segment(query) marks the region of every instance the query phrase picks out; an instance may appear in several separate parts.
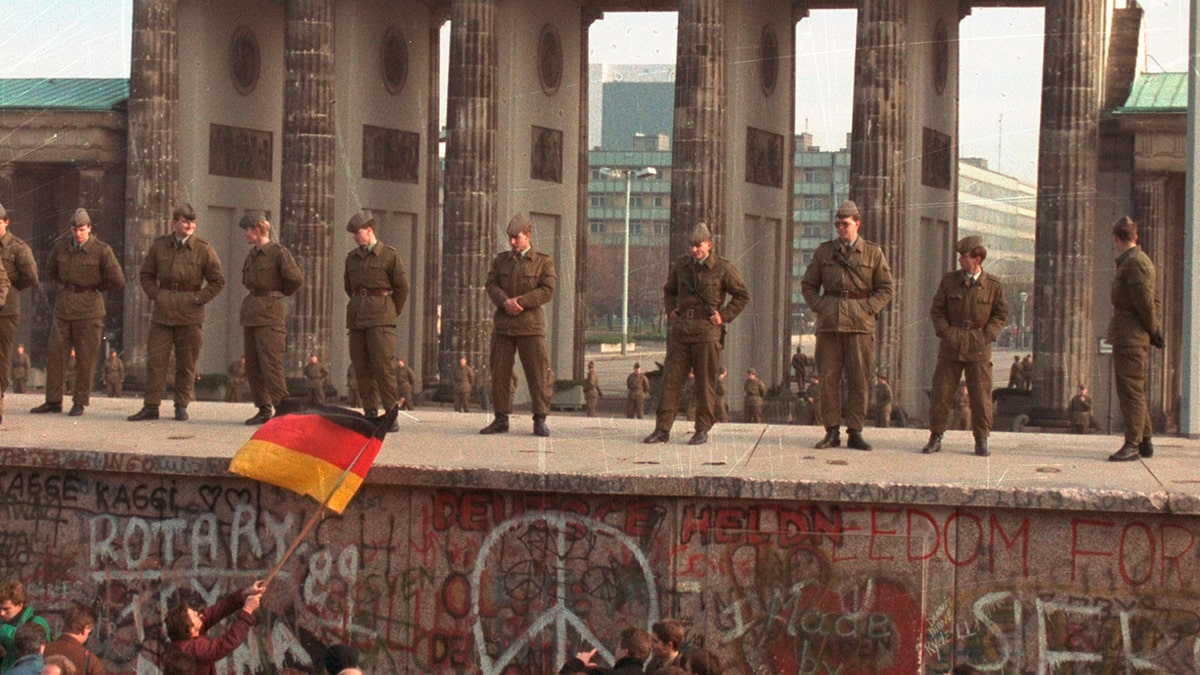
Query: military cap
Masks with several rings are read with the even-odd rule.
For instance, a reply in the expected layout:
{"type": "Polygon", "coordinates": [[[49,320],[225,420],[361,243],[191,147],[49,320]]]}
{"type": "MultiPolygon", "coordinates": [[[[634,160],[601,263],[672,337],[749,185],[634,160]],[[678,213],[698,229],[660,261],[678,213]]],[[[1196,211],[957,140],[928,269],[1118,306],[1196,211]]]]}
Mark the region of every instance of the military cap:
{"type": "Polygon", "coordinates": [[[172,216],[173,220],[177,220],[196,221],[196,213],[191,204],[186,202],[177,206],[174,211],[172,216]]]}
{"type": "Polygon", "coordinates": [[[531,233],[531,222],[526,213],[522,212],[517,212],[510,220],[507,226],[506,231],[508,237],[516,237],[522,233],[531,233]]]}
{"type": "Polygon", "coordinates": [[[860,217],[860,212],[855,202],[848,199],[842,202],[835,214],[835,218],[841,218],[860,217]]]}
{"type": "Polygon", "coordinates": [[[347,232],[351,233],[355,233],[364,228],[369,227],[373,228],[377,225],[369,209],[362,209],[351,216],[346,228],[347,232]]]}
{"type": "Polygon", "coordinates": [[[635,362],[633,366],[635,369],[639,369],[640,367],[640,362],[635,362]]]}
{"type": "Polygon", "coordinates": [[[6,210],[4,206],[0,203],[0,220],[8,220],[8,215],[6,210]]]}
{"type": "Polygon", "coordinates": [[[238,227],[243,230],[246,230],[254,226],[260,221],[265,219],[265,212],[258,210],[251,210],[244,214],[239,222],[238,227]]]}
{"type": "Polygon", "coordinates": [[[955,248],[956,252],[960,254],[966,254],[975,249],[983,247],[983,242],[981,236],[973,235],[964,238],[958,241],[955,248]]]}
{"type": "Polygon", "coordinates": [[[690,243],[693,245],[698,245],[706,241],[712,242],[712,235],[708,227],[705,223],[698,223],[690,235],[690,243]]]}
{"type": "Polygon", "coordinates": [[[84,208],[77,208],[73,215],[71,223],[73,228],[88,226],[92,225],[92,222],[88,213],[84,208]]]}

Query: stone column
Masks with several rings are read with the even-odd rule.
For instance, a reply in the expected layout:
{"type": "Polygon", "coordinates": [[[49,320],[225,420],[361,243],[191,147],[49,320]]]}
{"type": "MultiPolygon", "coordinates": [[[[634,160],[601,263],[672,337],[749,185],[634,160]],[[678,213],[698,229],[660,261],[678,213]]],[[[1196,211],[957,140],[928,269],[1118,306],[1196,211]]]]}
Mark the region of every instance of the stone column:
{"type": "Polygon", "coordinates": [[[491,259],[499,250],[495,233],[503,224],[496,221],[497,172],[496,145],[498,66],[496,24],[497,0],[452,0],[448,83],[444,207],[444,251],[442,260],[443,342],[438,364],[443,383],[451,382],[459,356],[465,356],[479,373],[481,382],[489,382],[488,359],[494,307],[483,290],[491,259]]]}
{"type": "Polygon", "coordinates": [[[904,233],[907,202],[906,187],[908,159],[906,151],[907,91],[905,64],[908,52],[904,0],[860,0],[858,9],[851,142],[850,194],[863,215],[860,235],[881,245],[892,269],[897,289],[891,302],[877,317],[877,342],[876,369],[887,371],[892,382],[902,382],[901,359],[903,344],[903,289],[906,278],[906,250],[904,233]]]}
{"type": "Polygon", "coordinates": [[[334,222],[334,167],[335,163],[333,9],[333,0],[287,0],[285,11],[284,69],[285,79],[282,146],[280,229],[282,242],[290,248],[302,270],[305,282],[295,295],[293,307],[287,318],[288,347],[284,363],[285,373],[296,375],[309,354],[316,353],[327,361],[333,348],[331,321],[333,279],[340,279],[340,267],[335,271],[331,260],[332,236],[346,236],[341,224],[334,222]]]}
{"type": "Polygon", "coordinates": [[[124,361],[127,369],[127,383],[133,386],[144,381],[146,350],[151,304],[135,279],[154,237],[166,232],[174,204],[179,198],[177,133],[179,109],[178,29],[177,0],[133,0],[130,96],[128,103],[128,141],[124,268],[134,281],[126,284],[124,295],[123,330],[124,361]]]}
{"type": "Polygon", "coordinates": [[[1148,356],[1149,374],[1146,394],[1149,413],[1157,431],[1162,431],[1167,426],[1168,412],[1173,406],[1173,396],[1169,398],[1168,365],[1168,353],[1178,348],[1179,322],[1180,316],[1177,292],[1167,281],[1171,262],[1168,258],[1169,247],[1179,240],[1168,231],[1166,192],[1167,174],[1158,172],[1139,172],[1134,174],[1133,197],[1133,216],[1139,224],[1139,243],[1156,266],[1156,287],[1162,301],[1163,333],[1168,339],[1168,347],[1161,350],[1151,348],[1148,356]]]}
{"type": "Polygon", "coordinates": [[[427,74],[426,151],[425,164],[426,196],[425,251],[426,277],[417,285],[422,303],[413,302],[413,312],[422,312],[421,376],[422,388],[436,387],[438,378],[438,309],[441,303],[441,284],[427,281],[441,279],[441,262],[440,201],[441,197],[440,118],[440,29],[449,16],[432,11],[427,41],[429,68],[427,74]]]}
{"type": "Polygon", "coordinates": [[[719,245],[726,226],[725,168],[726,164],[726,91],[724,0],[680,0],[678,8],[678,25],[672,166],[670,240],[670,261],[689,252],[689,235],[697,223],[707,222],[719,245]]]}
{"type": "MultiPolygon", "coordinates": [[[[586,375],[586,333],[588,320],[586,299],[588,286],[587,257],[590,230],[588,217],[590,168],[588,160],[588,138],[589,86],[588,59],[585,55],[578,60],[579,72],[577,163],[577,195],[575,269],[574,323],[572,346],[572,379],[583,379],[586,375]]],[[[590,26],[604,15],[598,9],[584,6],[581,14],[579,55],[589,54],[589,36],[590,26]]]]}
{"type": "Polygon", "coordinates": [[[1095,149],[1098,143],[1103,3],[1099,0],[1052,0],[1046,3],[1036,231],[1033,344],[1034,368],[1032,419],[1035,425],[1064,426],[1068,423],[1067,406],[1076,386],[1090,376],[1096,349],[1093,327],[1093,249],[1098,161],[1095,149]]]}
{"type": "MultiPolygon", "coordinates": [[[[106,173],[103,168],[91,166],[79,169],[79,193],[77,207],[86,208],[93,223],[99,225],[108,225],[105,217],[106,195],[106,173]]],[[[111,240],[111,236],[102,238],[111,240]]]]}

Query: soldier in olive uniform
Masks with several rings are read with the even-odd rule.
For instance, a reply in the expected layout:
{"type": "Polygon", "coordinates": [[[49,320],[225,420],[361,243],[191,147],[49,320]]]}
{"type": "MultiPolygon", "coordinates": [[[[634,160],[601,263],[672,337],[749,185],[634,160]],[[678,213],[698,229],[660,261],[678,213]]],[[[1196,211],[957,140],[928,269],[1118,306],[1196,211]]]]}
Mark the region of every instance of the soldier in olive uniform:
{"type": "Polygon", "coordinates": [[[814,447],[824,448],[840,446],[841,386],[844,375],[848,390],[846,420],[848,438],[847,447],[868,451],[872,447],[861,437],[868,405],[869,382],[874,354],[875,318],[891,300],[893,293],[893,280],[889,265],[880,246],[859,237],[861,222],[859,210],[853,201],[845,200],[835,214],[838,238],[823,243],[817,248],[801,282],[805,302],[817,316],[816,339],[816,362],[821,381],[821,390],[819,417],[827,433],[814,447]]]}
{"type": "Polygon", "coordinates": [[[401,400],[401,409],[406,410],[414,410],[415,406],[414,399],[417,381],[414,371],[406,365],[405,360],[401,358],[397,360],[395,371],[398,390],[398,395],[401,400]]]}
{"type": "Polygon", "coordinates": [[[104,364],[104,385],[108,396],[114,398],[121,398],[123,391],[123,384],[125,377],[125,370],[123,362],[120,358],[117,350],[112,350],[104,364]]]}
{"type": "Polygon", "coordinates": [[[288,394],[283,362],[286,345],[285,323],[287,306],[286,297],[293,295],[303,284],[303,275],[289,250],[271,239],[271,225],[262,212],[250,212],[243,216],[239,225],[250,248],[243,263],[242,282],[248,293],[242,301],[239,317],[242,325],[246,375],[249,381],[252,400],[259,410],[244,422],[248,425],[263,424],[273,416],[274,410],[288,394]]]}
{"type": "Polygon", "coordinates": [[[998,337],[1008,318],[1009,309],[1000,280],[981,269],[988,252],[979,236],[969,236],[959,241],[955,248],[960,269],[943,275],[930,307],[930,314],[934,330],[940,341],[930,394],[930,439],[921,451],[926,454],[939,451],[955,390],[964,374],[976,455],[988,456],[990,451],[988,439],[993,419],[992,388],[993,383],[992,344],[998,337]]]}
{"type": "Polygon", "coordinates": [[[794,373],[794,378],[797,388],[797,393],[802,395],[808,382],[807,372],[811,364],[810,358],[802,352],[802,346],[798,344],[795,353],[792,357],[791,362],[791,367],[794,373]]]}
{"type": "Polygon", "coordinates": [[[312,405],[323,405],[325,401],[325,386],[330,374],[328,367],[320,361],[318,355],[312,354],[303,369],[303,375],[306,381],[308,403],[312,405]]]}
{"type": "Polygon", "coordinates": [[[1069,405],[1070,421],[1072,428],[1079,434],[1086,434],[1090,433],[1092,418],[1093,403],[1086,385],[1080,385],[1078,392],[1071,400],[1069,405]]]}
{"type": "Polygon", "coordinates": [[[712,236],[707,226],[701,222],[690,235],[690,255],[680,256],[671,266],[664,288],[664,307],[669,325],[662,391],[657,408],[655,430],[642,441],[648,443],[667,442],[679,406],[682,389],[689,373],[694,371],[696,399],[695,431],[688,443],[694,445],[707,443],[709,431],[714,424],[713,401],[714,382],[721,364],[725,325],[736,318],[750,302],[750,294],[737,269],[728,261],[713,254],[712,236]]]}
{"type": "Polygon", "coordinates": [[[744,383],[744,421],[748,423],[761,423],[764,400],[767,393],[766,386],[757,376],[755,368],[747,370],[747,377],[744,383]]]}
{"type": "Polygon", "coordinates": [[[32,366],[30,358],[26,352],[23,343],[17,346],[17,352],[12,359],[12,370],[11,370],[13,390],[16,393],[25,393],[27,389],[28,376],[32,366]]]}
{"type": "Polygon", "coordinates": [[[878,374],[874,391],[875,395],[875,406],[877,426],[884,428],[890,427],[891,417],[894,405],[894,396],[893,391],[884,374],[878,374]]]}
{"type": "Polygon", "coordinates": [[[241,401],[246,380],[247,369],[245,355],[227,365],[227,377],[225,402],[232,402],[236,403],[241,401]]]}
{"type": "Polygon", "coordinates": [[[650,391],[650,384],[646,375],[642,372],[640,363],[634,363],[633,372],[628,376],[626,381],[627,389],[626,417],[630,419],[642,419],[644,415],[645,400],[650,391]]]}
{"type": "Polygon", "coordinates": [[[353,364],[348,367],[347,374],[347,402],[350,407],[359,407],[361,404],[361,399],[358,388],[357,383],[356,371],[353,364]]]}
{"type": "Polygon", "coordinates": [[[532,406],[534,435],[550,436],[546,422],[552,390],[546,383],[546,371],[550,369],[543,306],[552,299],[557,281],[554,263],[548,255],[534,249],[530,241],[531,225],[528,215],[522,212],[513,216],[506,229],[511,250],[497,255],[493,260],[485,286],[489,297],[497,308],[494,317],[490,362],[495,420],[479,432],[485,434],[508,432],[513,399],[510,388],[505,385],[513,371],[515,357],[518,353],[525,373],[532,406]]]}
{"type": "Polygon", "coordinates": [[[226,281],[217,253],[210,243],[196,235],[196,212],[190,204],[182,204],[172,214],[172,232],[156,239],[148,250],[139,275],[141,287],[153,304],[147,348],[146,385],[142,409],[127,418],[131,421],[154,420],[159,419],[159,408],[165,389],[169,363],[173,354],[176,362],[174,382],[174,418],[182,422],[188,419],[187,407],[193,399],[197,363],[203,340],[204,307],[224,289],[226,281]]]}
{"type": "Polygon", "coordinates": [[[0,309],[0,419],[2,419],[4,394],[8,390],[10,374],[9,365],[11,360],[13,369],[11,373],[14,384],[13,391],[24,394],[29,369],[28,356],[22,353],[16,357],[12,357],[12,347],[20,316],[20,291],[37,284],[38,276],[37,268],[30,246],[9,231],[9,215],[4,207],[0,204],[0,260],[10,288],[0,309]],[[16,371],[24,363],[24,371],[19,380],[16,371]]]}
{"type": "MultiPolygon", "coordinates": [[[[347,323],[350,357],[356,371],[356,377],[364,411],[370,419],[379,415],[379,406],[388,411],[396,405],[399,396],[393,370],[397,323],[409,293],[409,284],[404,266],[396,249],[379,241],[376,236],[376,223],[370,211],[363,209],[352,216],[346,228],[358,245],[348,253],[345,263],[344,288],[350,300],[347,306],[347,323]]],[[[395,432],[399,429],[398,422],[392,426],[395,432]]]]}
{"type": "Polygon", "coordinates": [[[64,357],[69,350],[75,350],[77,357],[73,390],[73,404],[68,415],[81,416],[89,402],[96,362],[101,350],[101,338],[105,313],[104,293],[125,286],[124,274],[111,248],[92,235],[92,223],[86,211],[81,208],[76,210],[72,220],[72,237],[56,239],[52,247],[45,267],[46,277],[57,282],[58,286],[47,364],[46,402],[30,411],[36,413],[61,412],[64,393],[64,357]]]}
{"type": "Polygon", "coordinates": [[[719,423],[729,423],[729,418],[727,400],[727,388],[725,380],[727,373],[726,368],[722,366],[718,371],[718,375],[714,385],[714,413],[715,421],[719,423]]]}
{"type": "Polygon", "coordinates": [[[1109,461],[1130,461],[1153,456],[1152,427],[1145,400],[1146,368],[1150,345],[1161,350],[1165,345],[1162,327],[1161,301],[1156,288],[1155,265],[1138,245],[1138,223],[1125,216],[1113,226],[1113,242],[1117,257],[1110,295],[1113,311],[1108,330],[1108,341],[1113,345],[1113,366],[1116,388],[1124,429],[1125,441],[1121,448],[1109,457],[1109,461]]]}
{"type": "Polygon", "coordinates": [[[468,365],[466,357],[460,357],[459,364],[454,373],[454,406],[455,412],[470,413],[470,397],[475,385],[476,371],[468,365]]]}
{"type": "Polygon", "coordinates": [[[1020,355],[1014,355],[1012,364],[1010,367],[1010,372],[1007,386],[1010,388],[1022,388],[1023,382],[1023,369],[1021,363],[1020,355]]]}
{"type": "MultiPolygon", "coordinates": [[[[949,415],[948,427],[951,429],[964,431],[972,429],[972,412],[970,402],[970,394],[968,385],[964,381],[954,391],[951,411],[949,415]]],[[[930,450],[931,453],[940,450],[940,443],[937,450],[930,450]]]]}
{"type": "Polygon", "coordinates": [[[805,390],[805,398],[807,405],[807,414],[805,418],[804,424],[809,425],[815,425],[820,423],[820,412],[821,390],[820,379],[818,375],[812,374],[808,385],[805,390]]]}
{"type": "Polygon", "coordinates": [[[587,375],[583,386],[585,398],[585,408],[587,417],[596,417],[598,414],[598,402],[601,396],[601,392],[599,384],[599,378],[595,370],[594,362],[589,361],[587,367],[587,375]]]}

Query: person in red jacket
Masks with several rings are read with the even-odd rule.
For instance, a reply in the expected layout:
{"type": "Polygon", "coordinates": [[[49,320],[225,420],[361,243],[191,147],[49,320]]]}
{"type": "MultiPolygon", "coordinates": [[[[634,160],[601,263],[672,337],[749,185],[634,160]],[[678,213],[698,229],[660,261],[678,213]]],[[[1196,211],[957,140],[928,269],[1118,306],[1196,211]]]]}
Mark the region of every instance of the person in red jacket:
{"type": "Polygon", "coordinates": [[[214,664],[230,654],[245,641],[251,627],[257,624],[253,614],[260,604],[262,595],[266,589],[266,581],[256,581],[249,589],[236,591],[223,597],[214,604],[198,612],[185,601],[179,602],[170,609],[165,620],[167,635],[174,649],[192,655],[197,661],[195,675],[216,675],[214,664]],[[204,634],[216,624],[235,612],[236,617],[217,638],[209,638],[204,634]]]}

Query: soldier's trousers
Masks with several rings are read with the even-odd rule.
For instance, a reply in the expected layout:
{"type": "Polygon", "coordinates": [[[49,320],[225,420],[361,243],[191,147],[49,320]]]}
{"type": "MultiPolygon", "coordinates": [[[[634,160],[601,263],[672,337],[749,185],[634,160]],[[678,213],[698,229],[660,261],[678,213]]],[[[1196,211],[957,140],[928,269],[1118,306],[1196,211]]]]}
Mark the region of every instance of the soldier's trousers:
{"type": "Polygon", "coordinates": [[[511,379],[516,357],[519,355],[528,385],[533,415],[547,415],[549,411],[550,392],[545,383],[545,372],[550,364],[545,336],[510,336],[493,333],[490,357],[490,365],[492,376],[491,393],[496,414],[508,415],[512,413],[513,390],[511,379]]]}
{"type": "Polygon", "coordinates": [[[284,326],[245,326],[243,330],[246,373],[250,386],[252,400],[257,407],[278,406],[287,395],[288,391],[282,361],[286,348],[286,334],[284,326]]]}
{"type": "Polygon", "coordinates": [[[627,397],[626,404],[626,417],[630,419],[642,419],[644,415],[644,410],[645,396],[639,397],[627,397]]]}
{"type": "Polygon", "coordinates": [[[980,439],[988,438],[993,422],[992,385],[992,365],[991,360],[963,362],[938,358],[933,375],[930,396],[930,432],[936,434],[943,434],[946,430],[955,393],[964,374],[967,386],[970,411],[970,424],[975,438],[980,439]]]}
{"type": "Polygon", "coordinates": [[[348,330],[350,357],[355,370],[359,393],[364,411],[380,410],[380,402],[384,411],[390,410],[398,401],[398,392],[394,372],[395,363],[394,350],[396,330],[395,325],[384,325],[369,328],[348,330]]]}
{"type": "Polygon", "coordinates": [[[1145,388],[1147,368],[1148,347],[1126,346],[1113,346],[1113,365],[1117,395],[1125,432],[1124,436],[1127,443],[1137,444],[1153,435],[1151,420],[1146,405],[1145,388]]]}
{"type": "Polygon", "coordinates": [[[459,412],[470,413],[470,391],[459,391],[455,390],[453,395],[454,397],[454,408],[455,412],[459,412]]]}
{"type": "Polygon", "coordinates": [[[747,423],[762,423],[763,402],[754,403],[747,401],[745,402],[744,421],[747,423]]]}
{"type": "Polygon", "coordinates": [[[683,388],[690,370],[695,373],[695,431],[707,431],[716,423],[712,405],[715,398],[715,383],[721,363],[721,344],[715,341],[692,343],[668,342],[661,397],[656,411],[656,429],[669,432],[677,415],[683,388]]]}
{"type": "Polygon", "coordinates": [[[585,408],[587,417],[597,417],[598,413],[598,397],[587,395],[585,398],[585,408]]]}
{"type": "Polygon", "coordinates": [[[194,398],[194,388],[198,357],[203,341],[202,324],[173,326],[152,322],[148,336],[145,406],[158,407],[163,397],[172,350],[175,354],[174,401],[175,406],[186,407],[194,398]]]}
{"type": "Polygon", "coordinates": [[[874,333],[825,332],[817,334],[816,349],[816,358],[820,382],[819,419],[824,427],[838,427],[842,421],[841,400],[841,386],[844,375],[848,391],[845,423],[848,429],[862,430],[865,423],[868,401],[868,380],[871,376],[874,347],[874,333]]]}
{"type": "MultiPolygon", "coordinates": [[[[8,316],[0,316],[0,399],[9,388],[12,359],[12,347],[20,316],[15,314],[8,316]]],[[[21,389],[20,393],[24,392],[24,385],[21,389]]],[[[17,292],[14,288],[11,292],[17,292]]]]}
{"type": "Polygon", "coordinates": [[[103,319],[99,318],[73,321],[62,321],[56,318],[53,323],[47,360],[46,403],[61,403],[64,396],[65,365],[70,350],[74,348],[76,352],[76,361],[74,374],[73,403],[85,406],[89,404],[95,364],[100,350],[103,319]]]}

